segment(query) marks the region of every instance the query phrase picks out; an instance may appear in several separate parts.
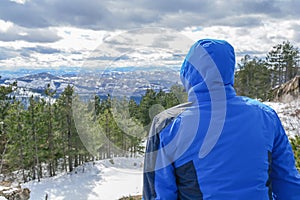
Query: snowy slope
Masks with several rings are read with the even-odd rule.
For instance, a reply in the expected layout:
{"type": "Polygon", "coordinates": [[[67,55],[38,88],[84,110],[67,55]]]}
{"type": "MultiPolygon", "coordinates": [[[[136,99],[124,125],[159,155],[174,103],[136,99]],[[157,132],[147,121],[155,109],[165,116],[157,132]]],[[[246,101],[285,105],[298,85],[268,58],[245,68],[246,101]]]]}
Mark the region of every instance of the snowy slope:
{"type": "Polygon", "coordinates": [[[265,104],[266,104],[273,108],[277,113],[286,131],[286,133],[289,137],[293,137],[296,135],[300,135],[300,100],[296,100],[298,99],[285,103],[279,102],[265,102],[265,104]]]}
{"type": "Polygon", "coordinates": [[[83,166],[78,167],[74,172],[65,174],[55,177],[43,179],[41,182],[33,181],[27,183],[21,186],[24,187],[28,187],[31,191],[31,200],[44,200],[47,193],[48,195],[48,200],[67,200],[71,199],[82,200],[111,200],[118,199],[124,196],[142,194],[142,180],[143,158],[113,158],[113,164],[108,160],[95,161],[95,163],[91,162],[87,163],[83,166]]]}

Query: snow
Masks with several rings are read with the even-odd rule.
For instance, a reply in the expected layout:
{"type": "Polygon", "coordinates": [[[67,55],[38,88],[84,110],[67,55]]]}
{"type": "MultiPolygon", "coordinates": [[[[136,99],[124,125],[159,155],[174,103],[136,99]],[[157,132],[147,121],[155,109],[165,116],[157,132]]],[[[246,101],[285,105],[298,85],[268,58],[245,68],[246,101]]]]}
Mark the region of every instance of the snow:
{"type": "Polygon", "coordinates": [[[10,187],[2,186],[0,184],[0,191],[6,190],[10,189],[10,187]]]}
{"type": "Polygon", "coordinates": [[[23,188],[27,187],[31,190],[30,197],[31,200],[44,200],[47,193],[49,200],[61,200],[65,199],[88,200],[112,200],[131,195],[138,195],[142,193],[142,180],[143,158],[113,158],[111,164],[110,160],[104,160],[87,163],[77,168],[71,173],[66,173],[55,177],[42,179],[40,182],[34,181],[29,182],[22,185],[23,188]]]}
{"type": "Polygon", "coordinates": [[[283,125],[287,135],[290,137],[295,137],[293,136],[299,135],[300,137],[300,100],[297,99],[292,101],[286,102],[263,102],[267,105],[274,109],[277,113],[283,125]]]}
{"type": "Polygon", "coordinates": [[[15,192],[13,191],[18,191],[18,189],[16,188],[11,188],[2,192],[5,194],[9,194],[15,192]]]}

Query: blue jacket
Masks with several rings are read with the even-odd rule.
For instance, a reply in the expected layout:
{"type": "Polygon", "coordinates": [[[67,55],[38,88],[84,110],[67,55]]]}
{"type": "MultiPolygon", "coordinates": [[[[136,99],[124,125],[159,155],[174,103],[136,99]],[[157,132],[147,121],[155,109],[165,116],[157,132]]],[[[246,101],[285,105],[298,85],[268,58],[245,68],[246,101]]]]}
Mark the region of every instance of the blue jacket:
{"type": "Polygon", "coordinates": [[[283,200],[300,200],[300,176],[295,166],[294,156],[287,136],[275,111],[263,104],[250,98],[236,96],[233,86],[234,78],[235,57],[233,47],[225,41],[205,39],[197,42],[192,46],[182,65],[181,78],[188,95],[189,104],[180,105],[165,111],[154,118],[147,142],[145,157],[143,199],[160,199],[171,200],[175,199],[192,200],[268,200],[272,199],[283,200]]]}

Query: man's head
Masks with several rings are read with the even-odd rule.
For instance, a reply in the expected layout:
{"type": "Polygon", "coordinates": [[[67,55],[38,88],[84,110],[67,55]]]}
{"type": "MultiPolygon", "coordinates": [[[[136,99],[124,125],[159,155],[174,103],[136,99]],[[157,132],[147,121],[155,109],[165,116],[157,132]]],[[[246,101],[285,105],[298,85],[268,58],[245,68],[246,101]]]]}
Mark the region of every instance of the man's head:
{"type": "Polygon", "coordinates": [[[181,69],[181,79],[186,90],[189,91],[192,87],[195,92],[202,92],[207,90],[207,84],[211,84],[210,87],[229,85],[233,86],[234,80],[235,56],[233,47],[227,42],[223,40],[207,39],[203,39],[196,42],[191,48],[188,54],[185,59],[181,69]]]}

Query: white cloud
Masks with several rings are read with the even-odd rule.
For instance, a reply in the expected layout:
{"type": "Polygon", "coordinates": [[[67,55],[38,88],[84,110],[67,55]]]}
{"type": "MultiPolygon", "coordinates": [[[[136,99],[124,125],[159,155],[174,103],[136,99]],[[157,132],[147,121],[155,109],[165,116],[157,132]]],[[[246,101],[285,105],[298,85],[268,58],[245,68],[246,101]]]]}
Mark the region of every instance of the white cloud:
{"type": "Polygon", "coordinates": [[[241,27],[219,26],[204,27],[196,31],[195,27],[186,28],[182,33],[190,37],[194,40],[205,38],[211,38],[222,39],[226,40],[232,44],[235,49],[237,56],[237,62],[239,62],[242,57],[247,54],[259,57],[264,58],[274,45],[280,44],[284,41],[289,40],[294,46],[299,47],[300,45],[300,41],[294,39],[296,33],[294,29],[296,23],[300,25],[299,20],[291,20],[269,19],[266,18],[261,26],[255,27],[241,27]]]}
{"type": "Polygon", "coordinates": [[[55,47],[54,46],[62,48],[66,50],[70,50],[70,51],[74,50],[78,51],[82,50],[84,51],[88,50],[92,50],[102,43],[102,40],[104,36],[109,32],[105,31],[96,31],[88,29],[84,29],[73,27],[57,27],[56,30],[59,37],[63,38],[63,39],[49,45],[53,47],[55,47]]]}
{"type": "Polygon", "coordinates": [[[20,4],[24,4],[30,0],[11,0],[9,1],[14,2],[20,4]]]}
{"type": "Polygon", "coordinates": [[[51,27],[44,28],[40,28],[32,29],[19,26],[14,24],[10,22],[6,22],[2,20],[1,22],[0,20],[0,25],[4,25],[3,26],[0,30],[0,41],[8,42],[13,41],[25,41],[30,42],[45,43],[49,43],[57,41],[61,39],[57,34],[55,30],[51,27]]]}
{"type": "Polygon", "coordinates": [[[13,25],[13,23],[8,21],[5,21],[0,19],[0,32],[7,32],[13,25]]]}

